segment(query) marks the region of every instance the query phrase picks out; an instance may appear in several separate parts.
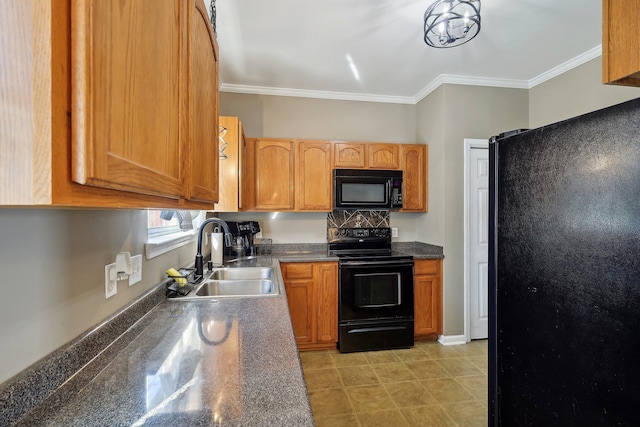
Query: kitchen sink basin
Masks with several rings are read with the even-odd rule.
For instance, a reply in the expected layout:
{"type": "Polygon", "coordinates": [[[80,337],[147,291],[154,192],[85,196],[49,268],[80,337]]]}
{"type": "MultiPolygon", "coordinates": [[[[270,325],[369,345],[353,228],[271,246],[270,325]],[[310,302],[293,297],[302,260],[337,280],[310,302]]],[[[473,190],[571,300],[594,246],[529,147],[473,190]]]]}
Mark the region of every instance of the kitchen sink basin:
{"type": "Polygon", "coordinates": [[[255,296],[278,295],[277,285],[272,280],[213,280],[209,279],[202,284],[195,293],[196,297],[255,296]]]}
{"type": "Polygon", "coordinates": [[[211,280],[267,280],[271,281],[273,278],[273,269],[264,267],[242,267],[238,268],[223,268],[215,270],[210,277],[211,280]]]}

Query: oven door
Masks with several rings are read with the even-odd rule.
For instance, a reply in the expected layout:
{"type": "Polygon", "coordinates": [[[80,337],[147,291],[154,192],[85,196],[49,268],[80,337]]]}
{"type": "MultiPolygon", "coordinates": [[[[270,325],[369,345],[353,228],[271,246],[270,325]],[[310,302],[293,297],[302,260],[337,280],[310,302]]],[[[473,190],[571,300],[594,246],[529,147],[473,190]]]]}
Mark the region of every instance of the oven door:
{"type": "Polygon", "coordinates": [[[359,259],[340,260],[339,317],[341,324],[360,320],[413,318],[414,303],[413,274],[413,261],[410,257],[405,259],[357,260],[359,259]]]}

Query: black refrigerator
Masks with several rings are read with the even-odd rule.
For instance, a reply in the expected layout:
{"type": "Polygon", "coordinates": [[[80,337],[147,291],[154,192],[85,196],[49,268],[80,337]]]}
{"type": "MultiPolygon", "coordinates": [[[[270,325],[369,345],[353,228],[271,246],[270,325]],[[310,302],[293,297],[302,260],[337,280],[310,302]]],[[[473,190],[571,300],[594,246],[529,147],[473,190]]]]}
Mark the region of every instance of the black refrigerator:
{"type": "Polygon", "coordinates": [[[640,426],[640,98],[554,124],[502,138],[492,138],[490,144],[489,237],[489,424],[497,426],[640,426]]]}

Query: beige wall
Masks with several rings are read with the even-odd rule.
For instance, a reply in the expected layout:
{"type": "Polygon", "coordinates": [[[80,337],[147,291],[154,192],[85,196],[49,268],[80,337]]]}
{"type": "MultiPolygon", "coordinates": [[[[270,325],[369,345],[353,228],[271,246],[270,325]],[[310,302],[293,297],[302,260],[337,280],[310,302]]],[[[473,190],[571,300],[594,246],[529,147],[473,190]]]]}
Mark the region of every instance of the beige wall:
{"type": "Polygon", "coordinates": [[[114,262],[117,252],[128,251],[133,255],[141,254],[146,236],[146,212],[141,210],[127,211],[32,209],[2,208],[0,212],[0,264],[2,268],[2,297],[0,301],[0,340],[2,347],[0,354],[0,384],[4,381],[108,317],[161,281],[167,268],[171,266],[184,266],[194,262],[195,245],[191,244],[149,261],[143,258],[143,280],[131,287],[120,281],[117,295],[106,301],[104,285],[104,265],[114,262]]]}
{"type": "Polygon", "coordinates": [[[602,84],[602,57],[598,57],[584,64],[530,89],[529,94],[530,101],[529,108],[529,128],[536,128],[609,106],[640,97],[640,88],[602,84]]]}
{"type": "Polygon", "coordinates": [[[456,85],[444,85],[417,104],[418,140],[429,144],[429,212],[417,221],[417,240],[443,245],[445,254],[444,267],[444,335],[463,335],[464,329],[464,138],[486,139],[505,130],[528,127],[528,90],[456,85]]]}
{"type": "Polygon", "coordinates": [[[413,105],[303,98],[229,93],[223,91],[220,96],[220,115],[240,117],[247,137],[274,137],[383,142],[415,143],[415,109],[413,105]]]}

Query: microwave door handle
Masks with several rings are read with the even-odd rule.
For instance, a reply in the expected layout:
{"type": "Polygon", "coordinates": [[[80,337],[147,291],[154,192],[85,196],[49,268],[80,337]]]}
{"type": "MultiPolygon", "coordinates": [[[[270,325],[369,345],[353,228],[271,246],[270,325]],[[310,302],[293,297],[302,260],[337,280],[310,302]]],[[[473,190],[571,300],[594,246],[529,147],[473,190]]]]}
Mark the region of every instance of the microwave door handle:
{"type": "Polygon", "coordinates": [[[386,204],[390,207],[391,207],[392,201],[392,188],[393,188],[392,184],[392,180],[387,180],[386,185],[386,195],[387,199],[386,204]]]}

